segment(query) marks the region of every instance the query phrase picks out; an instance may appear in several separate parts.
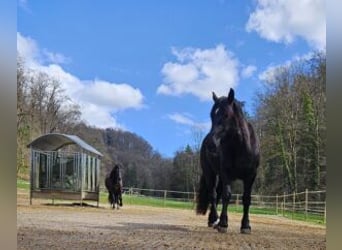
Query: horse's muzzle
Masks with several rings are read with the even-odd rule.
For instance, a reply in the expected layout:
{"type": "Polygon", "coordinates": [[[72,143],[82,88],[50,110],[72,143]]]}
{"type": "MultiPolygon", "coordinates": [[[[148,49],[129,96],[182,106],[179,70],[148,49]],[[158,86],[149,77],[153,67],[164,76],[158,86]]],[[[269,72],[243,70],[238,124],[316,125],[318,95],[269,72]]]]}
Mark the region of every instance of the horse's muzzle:
{"type": "Polygon", "coordinates": [[[220,146],[221,138],[222,138],[224,134],[224,130],[223,126],[218,126],[213,129],[212,128],[211,134],[212,132],[212,138],[214,143],[216,147],[219,147],[220,146]]]}

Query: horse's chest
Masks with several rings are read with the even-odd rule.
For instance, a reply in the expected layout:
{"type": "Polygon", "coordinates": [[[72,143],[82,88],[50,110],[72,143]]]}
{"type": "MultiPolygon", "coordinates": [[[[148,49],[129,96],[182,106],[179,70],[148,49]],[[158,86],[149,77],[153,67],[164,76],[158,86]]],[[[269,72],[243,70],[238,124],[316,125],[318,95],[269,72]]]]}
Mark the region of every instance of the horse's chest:
{"type": "Polygon", "coordinates": [[[227,170],[226,171],[229,177],[233,179],[243,179],[246,175],[250,174],[253,169],[253,161],[252,156],[246,154],[242,157],[234,157],[229,161],[223,161],[222,164],[224,165],[220,166],[227,170]]]}

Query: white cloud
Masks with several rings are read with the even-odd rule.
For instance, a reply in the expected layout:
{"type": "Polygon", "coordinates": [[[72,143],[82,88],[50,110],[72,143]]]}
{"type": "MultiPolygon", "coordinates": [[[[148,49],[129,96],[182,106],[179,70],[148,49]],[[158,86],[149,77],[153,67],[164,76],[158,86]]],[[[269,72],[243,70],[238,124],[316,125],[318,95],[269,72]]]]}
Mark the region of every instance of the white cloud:
{"type": "Polygon", "coordinates": [[[202,123],[198,122],[195,122],[189,114],[172,113],[174,114],[169,114],[168,117],[171,120],[179,124],[180,124],[196,128],[203,130],[209,130],[211,125],[211,123],[209,122],[202,123]]]}
{"type": "Polygon", "coordinates": [[[63,89],[65,89],[68,95],[74,99],[79,100],[81,97],[81,93],[84,89],[85,83],[75,76],[65,71],[64,70],[60,65],[54,64],[45,65],[39,64],[37,64],[30,67],[33,69],[35,69],[43,72],[59,80],[63,89]]]}
{"type": "Polygon", "coordinates": [[[71,59],[59,53],[53,53],[45,49],[44,48],[43,52],[48,62],[59,64],[70,63],[71,59]]]}
{"type": "Polygon", "coordinates": [[[82,92],[83,100],[86,100],[88,102],[93,102],[102,107],[107,107],[113,109],[114,111],[119,110],[130,108],[142,108],[143,96],[138,88],[137,90],[131,86],[127,84],[114,84],[106,81],[96,80],[93,81],[84,88],[82,92]]]}
{"type": "Polygon", "coordinates": [[[275,77],[277,73],[279,70],[280,65],[276,66],[270,66],[264,71],[259,74],[259,80],[263,82],[271,83],[275,81],[275,77]]]}
{"type": "Polygon", "coordinates": [[[307,41],[312,47],[319,49],[325,49],[326,43],[326,31],[325,0],[257,0],[257,4],[256,9],[250,16],[246,26],[246,31],[256,31],[262,37],[268,40],[279,42],[292,43],[296,37],[301,37],[307,41]]]}
{"type": "Polygon", "coordinates": [[[17,50],[20,56],[23,56],[21,57],[25,58],[25,63],[31,66],[33,65],[31,64],[39,63],[40,59],[39,58],[39,51],[37,43],[32,39],[30,37],[26,37],[22,36],[18,31],[17,36],[17,50]]]}
{"type": "Polygon", "coordinates": [[[171,95],[178,96],[186,94],[191,94],[197,97],[202,101],[211,100],[211,92],[214,91],[220,95],[226,95],[229,88],[237,85],[239,79],[238,72],[238,68],[239,62],[223,45],[219,45],[214,48],[201,50],[202,49],[188,48],[180,50],[173,48],[172,53],[176,56],[177,62],[168,62],[162,67],[163,82],[157,89],[157,94],[171,95]]]}
{"type": "Polygon", "coordinates": [[[84,103],[84,101],[81,105],[82,111],[82,115],[83,119],[87,121],[93,126],[101,128],[113,128],[126,129],[123,125],[118,123],[116,119],[111,114],[111,109],[107,107],[103,107],[96,104],[90,103],[84,103]]]}
{"type": "Polygon", "coordinates": [[[247,67],[243,68],[241,74],[243,78],[250,78],[254,73],[257,69],[257,67],[253,65],[248,65],[247,67]]]}
{"type": "Polygon", "coordinates": [[[272,83],[276,81],[276,75],[278,75],[283,70],[286,68],[289,68],[291,65],[301,61],[310,60],[314,55],[314,53],[310,52],[306,54],[300,56],[296,55],[290,60],[288,60],[281,64],[275,65],[269,65],[266,70],[265,70],[258,75],[259,80],[263,82],[270,83],[272,83]]]}
{"type": "Polygon", "coordinates": [[[46,63],[48,64],[50,63],[57,64],[70,63],[71,59],[67,57],[60,53],[54,53],[46,49],[40,49],[38,45],[35,40],[29,37],[26,37],[22,36],[18,31],[17,34],[17,50],[22,57],[25,58],[26,64],[29,64],[30,66],[37,67],[38,65],[42,65],[46,63]]]}
{"type": "Polygon", "coordinates": [[[168,114],[168,118],[174,121],[175,122],[180,124],[193,126],[196,123],[193,120],[186,116],[182,114],[177,113],[174,113],[169,115],[168,114]]]}
{"type": "Polygon", "coordinates": [[[118,111],[131,108],[138,109],[143,107],[143,96],[140,90],[126,83],[115,83],[103,80],[93,79],[95,80],[80,80],[77,76],[65,71],[58,63],[44,64],[46,61],[65,62],[66,58],[58,53],[53,53],[46,50],[40,50],[37,44],[33,39],[23,36],[17,32],[17,49],[21,57],[22,56],[27,67],[35,71],[41,71],[60,81],[62,87],[73,102],[80,105],[82,114],[82,119],[86,121],[90,125],[103,128],[109,127],[118,128],[124,128],[124,126],[118,123],[112,114],[118,111]],[[46,59],[46,56],[51,57],[46,59]]]}

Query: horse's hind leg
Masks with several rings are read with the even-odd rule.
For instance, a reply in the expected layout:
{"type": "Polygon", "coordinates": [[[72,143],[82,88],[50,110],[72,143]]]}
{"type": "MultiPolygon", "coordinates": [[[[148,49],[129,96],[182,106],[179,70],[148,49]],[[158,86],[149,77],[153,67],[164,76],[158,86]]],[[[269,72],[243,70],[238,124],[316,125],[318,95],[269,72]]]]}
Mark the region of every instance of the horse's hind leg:
{"type": "Polygon", "coordinates": [[[122,206],[123,206],[122,200],[122,196],[123,195],[119,194],[119,205],[122,206]]]}
{"type": "Polygon", "coordinates": [[[251,232],[251,228],[249,222],[249,209],[251,202],[251,193],[252,187],[255,177],[254,175],[253,178],[248,179],[243,181],[244,185],[244,191],[242,199],[243,201],[243,219],[242,217],[240,232],[244,234],[250,234],[251,232]]]}
{"type": "Polygon", "coordinates": [[[109,192],[108,195],[108,202],[110,203],[110,207],[113,208],[113,196],[111,192],[109,192]]]}
{"type": "Polygon", "coordinates": [[[115,209],[115,195],[116,194],[112,193],[112,209],[115,209]]]}
{"type": "Polygon", "coordinates": [[[115,203],[118,210],[119,208],[119,195],[117,194],[115,194],[115,203]]]}

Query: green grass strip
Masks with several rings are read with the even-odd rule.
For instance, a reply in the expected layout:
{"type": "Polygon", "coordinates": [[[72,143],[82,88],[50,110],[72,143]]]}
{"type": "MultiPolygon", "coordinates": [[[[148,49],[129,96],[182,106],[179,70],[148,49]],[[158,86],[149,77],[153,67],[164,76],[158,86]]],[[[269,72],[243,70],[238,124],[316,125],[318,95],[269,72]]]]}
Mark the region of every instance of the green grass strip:
{"type": "MultiPolygon", "coordinates": [[[[195,209],[195,204],[191,202],[181,201],[159,198],[150,197],[146,196],[130,195],[123,194],[123,203],[130,205],[136,205],[158,207],[172,208],[183,209],[195,209]]],[[[307,213],[309,214],[306,215],[303,213],[298,212],[284,211],[284,213],[279,209],[277,215],[275,208],[259,208],[252,205],[250,208],[250,214],[272,215],[283,216],[287,218],[302,221],[310,222],[316,224],[325,225],[324,217],[320,215],[307,213]]],[[[243,212],[243,205],[228,205],[228,211],[230,212],[242,214],[243,212]]],[[[30,186],[29,182],[24,180],[17,179],[17,188],[29,190],[30,186]]],[[[105,192],[100,192],[100,203],[104,204],[108,203],[108,194],[105,192]]],[[[221,211],[221,205],[219,205],[218,210],[221,211]]]]}

